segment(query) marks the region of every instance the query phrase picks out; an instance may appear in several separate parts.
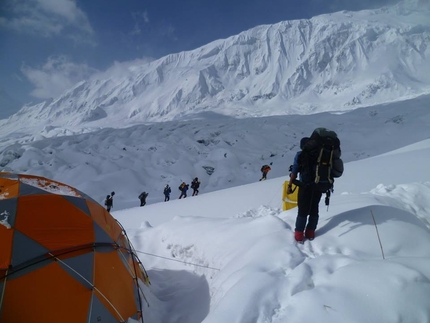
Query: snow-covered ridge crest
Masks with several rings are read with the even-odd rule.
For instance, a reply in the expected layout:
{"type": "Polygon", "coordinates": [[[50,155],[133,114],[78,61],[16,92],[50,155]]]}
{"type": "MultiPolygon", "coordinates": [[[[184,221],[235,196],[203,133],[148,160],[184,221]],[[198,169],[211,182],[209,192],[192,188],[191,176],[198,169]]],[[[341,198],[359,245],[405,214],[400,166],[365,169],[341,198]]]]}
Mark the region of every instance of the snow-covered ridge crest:
{"type": "Polygon", "coordinates": [[[318,16],[308,20],[283,21],[277,24],[259,26],[223,40],[218,40],[191,51],[172,54],[147,64],[130,67],[130,74],[124,77],[81,82],[58,98],[33,106],[26,107],[10,118],[2,128],[6,131],[15,131],[24,120],[38,127],[49,125],[67,128],[100,128],[108,126],[123,127],[144,122],[152,122],[191,118],[203,112],[213,112],[235,117],[246,117],[295,114],[308,114],[326,111],[345,111],[360,107],[410,98],[430,92],[430,12],[428,3],[416,0],[403,2],[395,6],[357,12],[341,12],[318,16]]]}

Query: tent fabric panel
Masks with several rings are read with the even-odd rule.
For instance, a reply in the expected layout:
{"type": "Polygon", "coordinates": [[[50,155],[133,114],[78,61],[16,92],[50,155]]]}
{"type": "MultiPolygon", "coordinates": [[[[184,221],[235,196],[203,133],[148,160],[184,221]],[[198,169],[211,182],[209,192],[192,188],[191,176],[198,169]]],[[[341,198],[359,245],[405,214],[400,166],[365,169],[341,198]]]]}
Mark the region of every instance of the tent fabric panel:
{"type": "Polygon", "coordinates": [[[9,172],[0,172],[0,178],[6,178],[18,180],[18,174],[13,173],[9,172]]]}
{"type": "MultiPolygon", "coordinates": [[[[137,288],[134,280],[120,259],[116,250],[109,253],[95,253],[95,277],[94,281],[97,288],[113,305],[124,318],[132,317],[137,311],[137,305],[134,296],[134,289],[137,288]]],[[[96,291],[98,297],[102,302],[106,308],[108,308],[113,315],[119,319],[116,313],[104,298],[96,291]]]]}
{"type": "Polygon", "coordinates": [[[102,207],[98,204],[87,200],[87,204],[89,208],[92,217],[97,224],[115,241],[122,235],[122,230],[114,218],[102,207]]]}
{"type": "Polygon", "coordinates": [[[85,193],[77,189],[76,190],[80,196],[84,199],[93,202],[91,203],[99,204],[98,202],[91,197],[85,193]]]}
{"type": "Polygon", "coordinates": [[[17,279],[8,279],[5,285],[4,299],[2,305],[0,316],[0,322],[58,322],[67,323],[86,322],[92,291],[85,288],[69,275],[55,262],[50,265],[29,273],[17,279]]]}
{"type": "Polygon", "coordinates": [[[101,228],[96,222],[93,222],[94,231],[95,237],[95,242],[98,243],[107,243],[114,244],[115,242],[113,240],[106,231],[101,228]]]}
{"type": "Polygon", "coordinates": [[[48,193],[59,195],[68,195],[72,196],[81,197],[78,191],[73,187],[63,183],[50,179],[39,176],[20,174],[19,177],[21,184],[27,184],[35,188],[37,188],[48,193]]]}
{"type": "Polygon", "coordinates": [[[35,271],[56,261],[55,260],[54,258],[42,257],[40,257],[36,259],[35,258],[34,262],[29,262],[20,266],[12,267],[8,270],[7,275],[7,279],[16,279],[22,276],[24,276],[33,271],[35,271]]]}
{"type": "Polygon", "coordinates": [[[0,226],[2,226],[6,228],[14,227],[15,226],[18,198],[16,197],[8,199],[1,199],[0,197],[0,226]]]}
{"type": "MultiPolygon", "coordinates": [[[[104,305],[98,298],[95,294],[94,292],[92,297],[91,304],[88,315],[88,319],[87,322],[92,322],[113,323],[118,323],[119,321],[104,305]]],[[[125,321],[128,318],[124,318],[125,321]]]]}
{"type": "Polygon", "coordinates": [[[125,235],[122,235],[118,237],[117,241],[116,241],[118,245],[125,249],[127,249],[127,250],[131,248],[131,247],[130,243],[128,239],[125,235]]]}
{"type": "Polygon", "coordinates": [[[132,258],[130,253],[129,250],[121,249],[119,249],[118,252],[119,258],[122,262],[125,267],[133,277],[135,277],[132,264],[132,258]]]}
{"type": "Polygon", "coordinates": [[[59,263],[62,268],[67,272],[75,279],[77,280],[88,289],[92,289],[93,283],[93,273],[94,253],[91,251],[90,253],[86,253],[78,256],[66,259],[59,263]]]}
{"type": "Polygon", "coordinates": [[[17,197],[19,194],[19,188],[20,184],[18,180],[1,177],[0,178],[0,200],[6,199],[13,198],[17,197]]]}
{"type": "Polygon", "coordinates": [[[15,196],[14,198],[2,199],[0,197],[0,262],[0,268],[8,268],[11,262],[12,252],[12,245],[15,220],[17,199],[15,196]]]}
{"type": "Polygon", "coordinates": [[[129,251],[123,250],[118,250],[118,254],[120,259],[123,263],[125,267],[128,271],[131,277],[135,278],[138,277],[140,278],[139,271],[140,273],[140,269],[137,262],[129,251]]]}
{"type": "Polygon", "coordinates": [[[14,230],[12,229],[8,229],[5,227],[0,225],[0,269],[7,269],[11,263],[12,247],[13,236],[14,230]]]}
{"type": "Polygon", "coordinates": [[[70,196],[64,196],[62,197],[71,203],[71,204],[83,212],[85,215],[90,216],[91,216],[90,212],[86,203],[86,200],[82,198],[78,197],[70,196]]]}
{"type": "Polygon", "coordinates": [[[88,253],[90,253],[94,251],[94,245],[92,242],[91,244],[81,245],[71,247],[62,249],[60,250],[52,251],[49,253],[53,255],[52,256],[56,257],[62,260],[79,256],[88,253]]]}
{"type": "Polygon", "coordinates": [[[128,260],[128,264],[133,275],[134,276],[144,281],[143,273],[139,263],[137,258],[136,260],[134,255],[133,257],[132,255],[126,260],[128,260]]]}
{"type": "Polygon", "coordinates": [[[43,256],[49,253],[49,250],[44,247],[32,239],[23,234],[16,229],[14,233],[13,239],[11,263],[13,267],[23,264],[32,260],[35,260],[39,258],[43,259],[43,256]]]}
{"type": "Polygon", "coordinates": [[[41,189],[34,186],[29,185],[21,182],[20,185],[19,192],[19,196],[36,195],[47,195],[51,193],[41,189]]]}
{"type": "Polygon", "coordinates": [[[81,211],[72,205],[61,196],[52,194],[40,196],[21,196],[18,200],[18,213],[15,226],[17,230],[19,230],[42,245],[51,250],[59,250],[73,246],[88,244],[94,242],[94,236],[92,220],[81,211]]]}

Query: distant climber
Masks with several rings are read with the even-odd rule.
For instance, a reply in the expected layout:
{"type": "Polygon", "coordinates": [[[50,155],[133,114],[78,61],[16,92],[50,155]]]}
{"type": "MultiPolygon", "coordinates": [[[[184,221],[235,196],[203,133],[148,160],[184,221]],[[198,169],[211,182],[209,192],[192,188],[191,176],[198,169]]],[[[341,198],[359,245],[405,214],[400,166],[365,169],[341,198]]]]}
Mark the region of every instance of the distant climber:
{"type": "Polygon", "coordinates": [[[201,183],[200,182],[197,177],[195,178],[194,179],[191,184],[191,187],[193,190],[192,196],[197,196],[199,192],[199,188],[201,183]]]}
{"type": "Polygon", "coordinates": [[[148,193],[144,191],[144,192],[141,193],[138,197],[140,200],[140,205],[141,207],[145,205],[146,205],[146,199],[149,194],[150,193],[148,193]]]}
{"type": "Polygon", "coordinates": [[[165,201],[164,199],[165,202],[170,200],[170,196],[171,190],[170,186],[167,183],[164,189],[163,193],[165,197],[165,201]]]}
{"type": "MultiPolygon", "coordinates": [[[[271,169],[272,168],[268,165],[263,165],[261,168],[262,176],[259,181],[265,180],[267,179],[267,175],[268,173],[271,169]]],[[[272,165],[272,163],[269,164],[272,165]]]]}
{"type": "Polygon", "coordinates": [[[184,182],[179,186],[179,190],[181,191],[180,197],[179,195],[179,199],[183,198],[182,197],[186,198],[187,196],[187,190],[189,189],[189,185],[184,182]]]}
{"type": "Polygon", "coordinates": [[[113,209],[113,197],[115,194],[114,190],[109,196],[108,194],[105,200],[105,203],[106,209],[109,213],[112,207],[113,209]]]}

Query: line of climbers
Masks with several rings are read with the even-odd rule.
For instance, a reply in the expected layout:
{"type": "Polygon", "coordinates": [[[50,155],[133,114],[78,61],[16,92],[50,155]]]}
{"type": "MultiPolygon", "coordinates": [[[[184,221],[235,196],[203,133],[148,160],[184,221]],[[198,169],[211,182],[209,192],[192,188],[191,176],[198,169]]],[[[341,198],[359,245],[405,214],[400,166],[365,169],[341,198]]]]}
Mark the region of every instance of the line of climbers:
{"type": "MultiPolygon", "coordinates": [[[[319,203],[323,194],[326,194],[325,203],[328,206],[333,187],[334,179],[342,176],[344,169],[343,162],[341,158],[340,140],[335,132],[325,128],[322,127],[314,129],[310,137],[303,137],[300,142],[300,149],[295,155],[293,164],[290,167],[290,178],[288,184],[287,194],[293,194],[296,188],[298,188],[298,194],[297,201],[298,211],[296,219],[294,237],[297,242],[303,242],[305,238],[312,240],[315,238],[315,233],[319,218],[319,203]],[[295,187],[293,190],[293,183],[295,187]]],[[[263,165],[260,170],[262,175],[259,181],[267,180],[267,173],[271,170],[272,161],[269,165],[263,165]]],[[[200,182],[196,176],[190,185],[193,190],[192,196],[196,196],[199,192],[200,182]]],[[[189,185],[184,182],[177,188],[181,191],[179,199],[186,198],[189,185]]],[[[115,191],[106,197],[105,203],[107,211],[110,211],[113,206],[113,198],[115,191]]],[[[171,189],[167,183],[164,189],[165,202],[170,200],[171,189]]],[[[142,207],[146,204],[146,198],[149,194],[143,191],[139,196],[142,207]]]]}
{"type": "MultiPolygon", "coordinates": [[[[199,192],[200,182],[197,177],[195,177],[192,182],[191,185],[191,187],[193,190],[192,196],[197,196],[199,192]]],[[[182,182],[180,186],[177,188],[179,189],[181,193],[179,197],[179,199],[188,197],[187,196],[187,192],[189,188],[189,185],[184,182],[182,182]]]]}
{"type": "MultiPolygon", "coordinates": [[[[180,192],[179,199],[186,198],[188,189],[189,189],[190,185],[184,182],[182,182],[178,188],[180,192]]],[[[197,196],[199,193],[199,188],[201,183],[196,176],[191,183],[191,187],[193,190],[192,196],[197,196]]],[[[113,208],[113,197],[115,194],[115,192],[111,192],[111,194],[107,196],[104,203],[108,212],[113,208]]],[[[171,188],[167,183],[163,190],[164,198],[165,203],[170,200],[171,188]]],[[[269,165],[263,165],[261,168],[262,178],[261,176],[260,181],[267,179],[267,175],[271,168],[269,165]]],[[[141,207],[146,205],[146,199],[150,193],[143,191],[138,197],[140,201],[140,205],[141,207]]],[[[272,165],[272,162],[269,164],[272,165]]]]}
{"type": "MultiPolygon", "coordinates": [[[[192,196],[197,196],[199,193],[199,188],[201,183],[196,176],[191,183],[191,187],[193,190],[192,196]]],[[[113,207],[113,197],[115,194],[115,192],[111,192],[111,194],[107,196],[104,203],[108,212],[110,212],[113,207]]],[[[184,182],[177,188],[181,191],[179,199],[187,197],[187,192],[190,186],[184,182]]],[[[163,190],[164,198],[165,203],[170,200],[171,188],[167,183],[163,190]]],[[[144,191],[138,197],[140,201],[140,205],[141,207],[146,205],[146,199],[149,194],[148,192],[144,191]]]]}

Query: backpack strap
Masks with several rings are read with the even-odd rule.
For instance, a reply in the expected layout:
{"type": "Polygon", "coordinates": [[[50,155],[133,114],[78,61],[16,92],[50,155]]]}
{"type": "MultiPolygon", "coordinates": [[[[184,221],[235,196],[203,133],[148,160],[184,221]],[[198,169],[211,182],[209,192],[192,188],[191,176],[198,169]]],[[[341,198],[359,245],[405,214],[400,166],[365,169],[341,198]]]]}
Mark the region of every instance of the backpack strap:
{"type": "MultiPolygon", "coordinates": [[[[320,179],[319,172],[319,168],[321,164],[321,161],[324,149],[324,145],[323,147],[321,147],[317,160],[315,176],[315,183],[319,183],[320,179]]],[[[331,146],[330,153],[329,163],[328,168],[328,180],[331,185],[333,182],[332,178],[331,177],[331,171],[333,163],[333,160],[334,146],[331,146]]]]}

